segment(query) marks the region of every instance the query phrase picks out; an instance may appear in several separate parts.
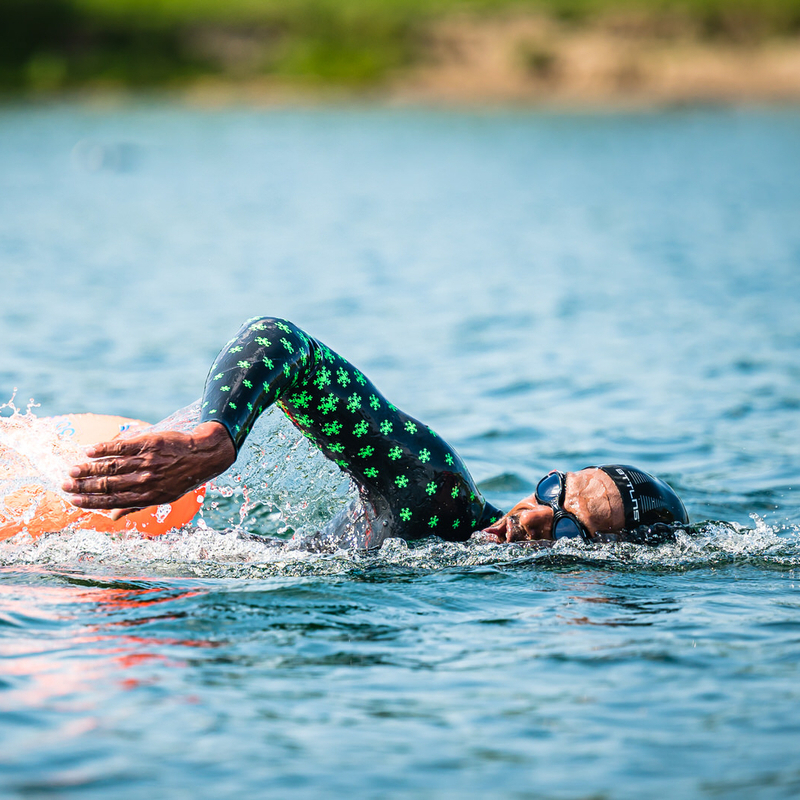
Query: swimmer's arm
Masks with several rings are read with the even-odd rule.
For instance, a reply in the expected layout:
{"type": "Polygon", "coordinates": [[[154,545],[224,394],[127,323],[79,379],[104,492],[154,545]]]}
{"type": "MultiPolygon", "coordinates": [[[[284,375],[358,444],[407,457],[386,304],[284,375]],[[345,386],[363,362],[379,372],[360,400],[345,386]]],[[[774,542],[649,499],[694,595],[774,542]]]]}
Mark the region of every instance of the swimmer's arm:
{"type": "Polygon", "coordinates": [[[238,452],[256,420],[271,405],[289,395],[289,390],[311,378],[320,347],[305,332],[289,321],[277,318],[262,317],[249,320],[218,355],[209,372],[201,403],[201,422],[216,421],[225,426],[238,452]]]}
{"type": "Polygon", "coordinates": [[[387,401],[369,379],[348,361],[289,321],[265,317],[249,321],[221,352],[210,372],[203,400],[202,420],[215,419],[225,424],[238,449],[261,411],[276,402],[301,432],[328,458],[352,477],[364,497],[390,505],[396,513],[396,533],[410,539],[435,534],[446,539],[464,540],[475,530],[484,510],[484,502],[464,464],[452,448],[423,424],[409,416],[387,401]]]}
{"type": "Polygon", "coordinates": [[[129,510],[175,501],[184,494],[220,474],[234,463],[238,450],[258,416],[304,376],[312,360],[310,338],[298,328],[285,320],[264,317],[248,321],[218,355],[208,375],[202,401],[201,424],[191,433],[165,431],[99,444],[86,451],[91,461],[73,466],[62,488],[76,505],[83,508],[121,510],[113,515],[116,519],[129,510]]]}
{"type": "Polygon", "coordinates": [[[199,424],[191,433],[168,431],[147,433],[140,436],[98,444],[86,449],[89,461],[72,467],[62,489],[71,495],[71,502],[80,508],[93,509],[116,509],[112,517],[117,519],[135,509],[172,502],[228,469],[236,459],[236,451],[227,429],[216,421],[199,424]]]}

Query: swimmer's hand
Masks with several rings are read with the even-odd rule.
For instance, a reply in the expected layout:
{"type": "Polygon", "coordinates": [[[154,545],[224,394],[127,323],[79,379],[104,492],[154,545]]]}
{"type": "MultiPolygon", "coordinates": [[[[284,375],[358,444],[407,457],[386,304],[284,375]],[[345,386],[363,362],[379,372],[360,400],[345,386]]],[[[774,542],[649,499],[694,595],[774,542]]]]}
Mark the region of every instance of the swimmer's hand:
{"type": "Polygon", "coordinates": [[[198,425],[190,434],[174,431],[153,432],[126,439],[101,443],[87,448],[86,453],[91,461],[73,466],[69,471],[69,478],[62,485],[63,490],[71,495],[73,505],[86,509],[113,509],[112,518],[117,519],[137,509],[172,502],[223,472],[234,463],[236,456],[234,445],[225,427],[216,421],[198,425]]]}

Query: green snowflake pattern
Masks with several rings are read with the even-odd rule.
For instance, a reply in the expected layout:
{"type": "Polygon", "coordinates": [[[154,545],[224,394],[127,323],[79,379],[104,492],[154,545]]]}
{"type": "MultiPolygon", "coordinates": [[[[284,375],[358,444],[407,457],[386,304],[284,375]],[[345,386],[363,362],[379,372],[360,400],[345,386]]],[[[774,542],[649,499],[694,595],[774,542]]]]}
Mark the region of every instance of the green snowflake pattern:
{"type": "Polygon", "coordinates": [[[253,386],[252,382],[247,379],[243,379],[243,385],[247,388],[252,390],[253,386]]]}
{"type": "Polygon", "coordinates": [[[262,358],[263,363],[266,365],[269,370],[273,370],[274,368],[274,364],[273,360],[266,356],[262,358]]]}
{"type": "Polygon", "coordinates": [[[328,447],[329,451],[333,453],[340,453],[344,451],[344,445],[340,443],[335,443],[328,447]]]}
{"type": "Polygon", "coordinates": [[[324,397],[318,407],[321,412],[326,415],[335,411],[339,400],[340,399],[331,393],[324,397]]]}
{"type": "Polygon", "coordinates": [[[290,402],[294,405],[301,408],[307,408],[311,399],[311,395],[306,391],[304,391],[295,394],[290,398],[290,402]]]}
{"type": "Polygon", "coordinates": [[[447,453],[445,457],[445,461],[448,466],[452,466],[454,462],[454,459],[451,453],[447,453]]]}
{"type": "Polygon", "coordinates": [[[459,527],[460,523],[460,519],[456,519],[452,524],[453,529],[455,529],[459,527]]]}
{"type": "Polygon", "coordinates": [[[230,408],[235,410],[238,408],[237,404],[233,402],[229,402],[229,406],[230,408]]]}
{"type": "Polygon", "coordinates": [[[313,419],[307,415],[304,414],[296,416],[296,420],[301,426],[306,427],[311,427],[313,424],[313,419]]]}
{"type": "Polygon", "coordinates": [[[455,499],[456,498],[458,497],[459,493],[459,489],[456,485],[451,491],[451,497],[455,499]]]}
{"type": "Polygon", "coordinates": [[[432,481],[427,484],[426,489],[426,493],[429,495],[433,495],[436,491],[436,483],[432,481]]]}
{"type": "Polygon", "coordinates": [[[315,386],[320,390],[331,383],[331,373],[329,369],[323,365],[318,372],[314,380],[315,386]]]}
{"type": "Polygon", "coordinates": [[[229,349],[228,352],[232,354],[240,352],[243,350],[243,346],[234,346],[229,349]]]}
{"type": "Polygon", "coordinates": [[[346,459],[338,459],[334,462],[342,468],[347,468],[349,465],[346,459]]]}
{"type": "Polygon", "coordinates": [[[249,329],[252,331],[262,331],[267,329],[267,325],[262,322],[258,322],[250,325],[249,329]]]}
{"type": "Polygon", "coordinates": [[[400,514],[401,519],[406,522],[411,519],[412,513],[408,507],[401,509],[400,514]]]}
{"type": "Polygon", "coordinates": [[[348,398],[347,407],[348,410],[354,413],[360,409],[362,400],[359,394],[354,393],[348,398]]]}
{"type": "Polygon", "coordinates": [[[283,322],[276,322],[276,327],[277,327],[284,332],[288,334],[292,332],[292,328],[290,326],[283,322]]]}
{"type": "Polygon", "coordinates": [[[367,382],[365,377],[360,371],[356,370],[354,375],[356,381],[360,384],[358,385],[364,386],[367,382]]]}
{"type": "Polygon", "coordinates": [[[417,431],[417,427],[413,422],[409,421],[407,421],[404,426],[405,430],[414,435],[417,431]]]}
{"type": "Polygon", "coordinates": [[[221,387],[220,386],[220,391],[223,392],[229,392],[231,387],[229,385],[225,385],[221,387]]]}
{"type": "Polygon", "coordinates": [[[344,368],[338,368],[336,374],[338,383],[343,387],[347,387],[350,382],[350,376],[344,368]]]}
{"type": "Polygon", "coordinates": [[[420,451],[419,458],[422,463],[427,463],[430,459],[431,456],[429,451],[424,448],[420,451]]]}
{"type": "Polygon", "coordinates": [[[215,381],[220,379],[224,377],[224,373],[220,372],[221,373],[217,373],[213,378],[215,381]]]}
{"type": "Polygon", "coordinates": [[[387,435],[391,433],[393,429],[392,423],[388,421],[383,421],[380,426],[380,430],[383,435],[387,435]]]}
{"type": "Polygon", "coordinates": [[[435,515],[430,518],[429,524],[428,522],[429,527],[433,528],[437,526],[439,521],[439,517],[435,515]]]}
{"type": "Polygon", "coordinates": [[[255,340],[256,343],[263,347],[267,347],[271,345],[271,344],[270,340],[265,337],[256,337],[255,340]]]}
{"type": "Polygon", "coordinates": [[[285,338],[280,338],[280,342],[289,353],[294,353],[294,347],[291,342],[290,342],[285,338]]]}
{"type": "Polygon", "coordinates": [[[394,446],[389,452],[389,457],[393,460],[398,460],[402,455],[402,449],[398,446],[394,446]]]}
{"type": "Polygon", "coordinates": [[[374,448],[371,446],[365,446],[358,451],[358,455],[363,458],[369,458],[374,452],[374,448]]]}
{"type": "Polygon", "coordinates": [[[380,402],[378,398],[375,394],[370,395],[369,403],[370,407],[374,410],[378,410],[380,406],[380,402]]]}
{"type": "Polygon", "coordinates": [[[378,469],[374,467],[369,467],[364,470],[364,475],[369,478],[376,478],[379,473],[378,469]]]}
{"type": "Polygon", "coordinates": [[[328,436],[334,436],[338,434],[341,430],[343,426],[341,422],[335,421],[323,424],[321,429],[324,434],[328,436]]]}
{"type": "Polygon", "coordinates": [[[320,351],[322,356],[325,361],[333,362],[334,358],[332,352],[326,345],[320,343],[320,351]]]}
{"type": "Polygon", "coordinates": [[[404,488],[408,485],[409,481],[407,477],[403,475],[396,477],[395,481],[396,485],[400,488],[404,488]]]}
{"type": "Polygon", "coordinates": [[[353,432],[356,437],[360,438],[368,432],[369,427],[366,421],[362,420],[354,426],[353,432]]]}

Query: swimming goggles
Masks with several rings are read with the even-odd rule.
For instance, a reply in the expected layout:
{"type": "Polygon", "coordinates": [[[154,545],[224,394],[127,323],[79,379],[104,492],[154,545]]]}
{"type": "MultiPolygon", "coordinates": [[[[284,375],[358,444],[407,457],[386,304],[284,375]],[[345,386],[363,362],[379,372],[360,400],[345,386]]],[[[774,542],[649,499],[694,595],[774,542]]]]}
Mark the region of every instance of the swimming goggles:
{"type": "Polygon", "coordinates": [[[590,534],[583,524],[571,513],[563,509],[563,502],[565,494],[566,482],[566,475],[558,471],[552,471],[538,482],[534,496],[538,503],[550,506],[553,511],[552,538],[556,540],[563,538],[581,538],[589,544],[592,540],[590,534]]]}

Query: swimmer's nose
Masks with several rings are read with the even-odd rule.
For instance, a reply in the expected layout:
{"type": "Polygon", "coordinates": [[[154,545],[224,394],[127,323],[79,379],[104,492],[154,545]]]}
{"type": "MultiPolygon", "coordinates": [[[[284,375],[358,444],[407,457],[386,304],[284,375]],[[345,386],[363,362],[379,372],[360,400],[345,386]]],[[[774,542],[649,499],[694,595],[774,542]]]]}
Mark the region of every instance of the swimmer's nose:
{"type": "Polygon", "coordinates": [[[531,540],[538,539],[552,539],[553,510],[548,506],[538,505],[532,508],[520,511],[517,516],[518,526],[509,541],[531,540]]]}

